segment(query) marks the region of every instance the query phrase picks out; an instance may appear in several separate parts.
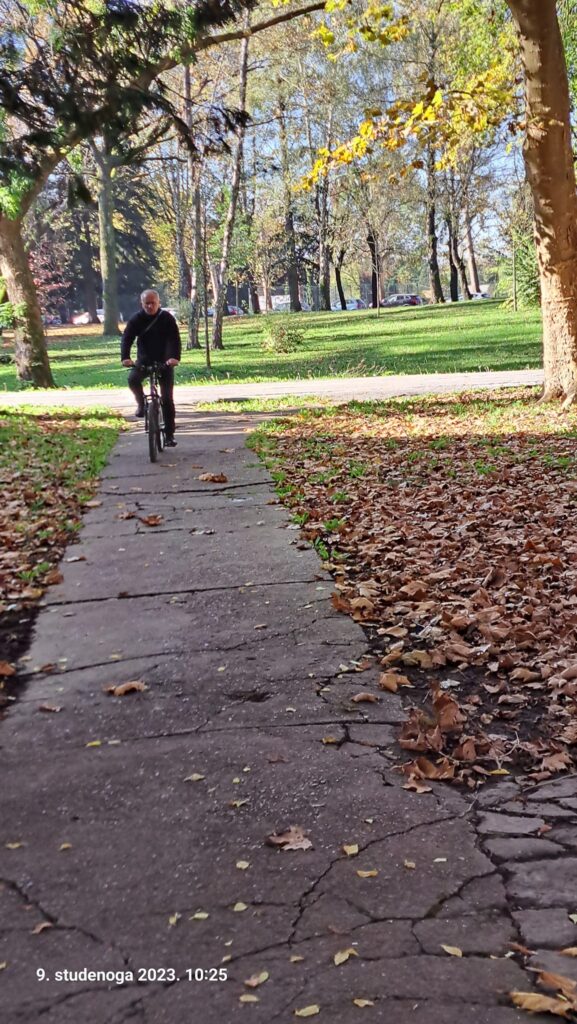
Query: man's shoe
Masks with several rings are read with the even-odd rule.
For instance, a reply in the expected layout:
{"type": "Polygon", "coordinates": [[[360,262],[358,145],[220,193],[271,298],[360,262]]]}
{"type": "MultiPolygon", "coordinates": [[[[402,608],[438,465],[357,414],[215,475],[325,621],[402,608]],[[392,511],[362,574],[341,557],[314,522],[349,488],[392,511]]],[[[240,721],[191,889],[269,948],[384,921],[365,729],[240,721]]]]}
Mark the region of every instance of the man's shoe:
{"type": "Polygon", "coordinates": [[[135,417],[138,418],[143,418],[145,414],[144,407],[145,406],[138,406],[135,412],[135,417]]]}
{"type": "Polygon", "coordinates": [[[165,442],[165,446],[168,447],[175,447],[177,446],[177,442],[175,441],[174,437],[170,436],[167,436],[165,442]]]}

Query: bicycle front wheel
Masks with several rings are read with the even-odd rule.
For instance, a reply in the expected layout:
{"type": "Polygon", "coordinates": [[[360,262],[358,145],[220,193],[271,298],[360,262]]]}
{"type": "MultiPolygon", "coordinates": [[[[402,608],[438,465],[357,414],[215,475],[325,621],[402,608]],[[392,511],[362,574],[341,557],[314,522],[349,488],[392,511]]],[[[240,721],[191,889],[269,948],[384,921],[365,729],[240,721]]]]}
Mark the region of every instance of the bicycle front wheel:
{"type": "Polygon", "coordinates": [[[149,404],[148,415],[148,436],[149,452],[150,462],[157,462],[159,447],[158,443],[159,423],[158,405],[153,401],[149,404]]]}
{"type": "Polygon", "coordinates": [[[164,412],[161,404],[158,410],[158,424],[157,443],[158,451],[160,452],[164,449],[165,445],[165,433],[164,412]]]}

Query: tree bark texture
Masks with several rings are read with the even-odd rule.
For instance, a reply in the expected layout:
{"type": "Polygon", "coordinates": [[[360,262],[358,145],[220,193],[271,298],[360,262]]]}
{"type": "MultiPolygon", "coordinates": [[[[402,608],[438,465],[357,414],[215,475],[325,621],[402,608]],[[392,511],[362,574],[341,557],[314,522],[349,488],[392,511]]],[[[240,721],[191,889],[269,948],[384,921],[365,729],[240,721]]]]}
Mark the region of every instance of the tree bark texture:
{"type": "Polygon", "coordinates": [[[376,236],[372,227],[368,225],[367,241],[371,257],[371,302],[372,308],[379,308],[379,284],[378,245],[376,236]]]}
{"type": "MultiPolygon", "coordinates": [[[[212,348],[216,350],[223,349],[222,328],[227,289],[231,247],[240,187],[243,159],[243,152],[245,132],[245,122],[241,121],[237,131],[237,142],[234,155],[230,198],[225,225],[220,263],[217,276],[217,292],[215,296],[213,321],[212,348]]],[[[239,81],[239,109],[244,113],[246,109],[246,97],[248,66],[248,36],[241,41],[239,81]]]]}
{"type": "Polygon", "coordinates": [[[426,212],[428,248],[429,283],[431,298],[434,303],[445,303],[441,282],[438,258],[438,242],[436,226],[436,199],[435,156],[432,146],[428,146],[427,156],[427,189],[426,212]]]}
{"type": "Polygon", "coordinates": [[[95,144],[92,148],[95,157],[96,169],[100,247],[100,261],[104,314],[103,335],[118,335],[119,310],[118,305],[116,239],[114,224],[114,190],[112,174],[115,162],[110,152],[109,144],[105,138],[101,150],[95,144]]]}
{"type": "Polygon", "coordinates": [[[342,310],[346,312],[346,300],[342,284],[342,279],[341,274],[346,252],[345,248],[341,248],[336,261],[334,265],[335,269],[335,278],[338,295],[342,310]]]}
{"type": "Polygon", "coordinates": [[[545,387],[544,398],[564,397],[569,405],[577,392],[577,193],[571,141],[569,89],[564,51],[557,17],[555,0],[507,0],[517,29],[524,68],[527,130],[524,148],[526,175],[532,191],[535,211],[535,234],[540,276],[542,302],[545,387]]]}
{"type": "Polygon", "coordinates": [[[450,277],[450,296],[451,302],[458,302],[458,274],[457,267],[454,261],[451,231],[449,227],[448,254],[450,277]]]}
{"type": "Polygon", "coordinates": [[[280,146],[283,186],[284,190],[286,258],[288,286],[291,312],[299,312],[303,310],[299,294],[298,269],[296,251],[296,244],[290,175],[287,132],[284,102],[279,99],[278,108],[280,146]]]}
{"type": "Polygon", "coordinates": [[[17,318],[14,333],[14,350],[17,373],[20,380],[30,382],[38,387],[54,387],[54,383],[48,357],[41,311],[38,301],[36,290],[22,236],[22,223],[21,219],[11,220],[0,215],[0,273],[5,281],[9,300],[12,304],[23,307],[22,315],[17,318]]]}

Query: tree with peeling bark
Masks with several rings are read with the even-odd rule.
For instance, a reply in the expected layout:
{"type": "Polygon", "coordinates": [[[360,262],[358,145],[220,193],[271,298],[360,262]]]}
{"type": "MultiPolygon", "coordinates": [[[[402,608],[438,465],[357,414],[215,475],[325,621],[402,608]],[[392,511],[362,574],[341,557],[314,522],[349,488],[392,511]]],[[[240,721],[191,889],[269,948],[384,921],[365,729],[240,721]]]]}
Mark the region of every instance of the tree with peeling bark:
{"type": "MultiPolygon", "coordinates": [[[[22,311],[15,330],[15,357],[19,377],[40,386],[53,386],[41,316],[22,236],[22,221],[49,175],[77,144],[106,130],[112,135],[124,133],[144,110],[172,115],[186,137],[186,124],[167,96],[160,76],[204,49],[247,34],[241,26],[220,32],[213,32],[254,5],[253,0],[202,0],[194,6],[132,0],[89,4],[76,0],[38,0],[33,6],[20,0],[0,0],[0,105],[2,109],[0,139],[0,268],[13,303],[22,311]]],[[[251,27],[250,34],[325,6],[323,1],[267,16],[251,27]]]]}

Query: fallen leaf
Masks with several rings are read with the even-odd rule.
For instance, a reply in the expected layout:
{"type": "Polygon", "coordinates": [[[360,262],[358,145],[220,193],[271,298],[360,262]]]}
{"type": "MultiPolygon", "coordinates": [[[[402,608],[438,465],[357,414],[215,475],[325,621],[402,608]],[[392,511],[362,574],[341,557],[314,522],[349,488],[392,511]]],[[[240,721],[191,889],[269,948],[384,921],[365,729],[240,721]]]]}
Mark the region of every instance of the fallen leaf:
{"type": "Polygon", "coordinates": [[[209,918],[209,913],[205,911],[199,910],[189,917],[189,920],[205,920],[209,918]]]}
{"type": "Polygon", "coordinates": [[[301,1009],[295,1009],[294,1016],[301,1018],[305,1018],[310,1017],[316,1015],[320,1013],[320,1006],[317,1004],[313,1004],[308,1006],[301,1009]]]}
{"type": "Polygon", "coordinates": [[[199,773],[194,773],[189,776],[185,777],[183,781],[189,781],[196,782],[204,780],[205,776],[199,773]]]}
{"type": "Polygon", "coordinates": [[[78,555],[74,556],[71,556],[66,558],[66,562],[68,563],[72,563],[77,562],[86,561],[86,557],[83,555],[78,555]]]}
{"type": "Polygon", "coordinates": [[[241,912],[245,911],[249,908],[248,907],[244,902],[240,901],[239,901],[231,908],[235,912],[241,912]]]}
{"type": "Polygon", "coordinates": [[[353,1004],[358,1007],[362,1008],[376,1005],[374,1002],[368,999],[358,998],[353,998],[353,1004]]]}
{"type": "Polygon", "coordinates": [[[290,961],[291,963],[295,963],[304,961],[305,957],[297,955],[294,955],[290,957],[290,961]]]}
{"type": "Polygon", "coordinates": [[[5,843],[5,847],[10,850],[15,850],[22,847],[24,843],[19,841],[15,841],[13,842],[7,842],[5,843]]]}
{"type": "Polygon", "coordinates": [[[408,781],[404,784],[402,788],[408,790],[413,791],[419,794],[432,793],[432,787],[423,783],[421,780],[413,776],[411,776],[408,781]]]}
{"type": "Polygon", "coordinates": [[[233,809],[238,809],[250,802],[248,797],[244,799],[232,800],[228,802],[228,806],[233,809]]]}
{"type": "Polygon", "coordinates": [[[91,741],[85,744],[87,745],[84,745],[88,748],[89,747],[99,747],[102,745],[102,741],[98,739],[98,740],[91,741]]]}
{"type": "Polygon", "coordinates": [[[404,862],[404,867],[409,870],[412,870],[416,868],[416,863],[413,861],[405,859],[404,862]]]}
{"type": "Polygon", "coordinates": [[[244,985],[250,988],[254,988],[258,987],[268,980],[270,976],[268,971],[265,970],[258,974],[251,977],[244,981],[244,985]]]}
{"type": "Polygon", "coordinates": [[[463,956],[462,950],[458,947],[449,945],[441,944],[441,948],[449,955],[459,958],[463,956]]]}
{"type": "Polygon", "coordinates": [[[177,912],[175,913],[169,917],[169,926],[173,927],[176,926],[182,915],[177,912]]]}
{"type": "Polygon", "coordinates": [[[153,514],[145,516],[138,516],[139,520],[145,525],[149,527],[155,527],[160,525],[164,521],[164,517],[160,514],[153,514]]]}
{"type": "Polygon", "coordinates": [[[68,842],[63,842],[59,847],[60,852],[61,851],[65,851],[71,849],[72,849],[72,844],[68,842]]]}
{"type": "Polygon", "coordinates": [[[306,836],[301,826],[295,825],[290,827],[285,832],[280,834],[274,833],[266,838],[267,845],[280,847],[283,851],[302,850],[311,849],[313,844],[306,836]]]}
{"type": "Polygon", "coordinates": [[[358,957],[358,953],[353,947],[349,947],[334,954],[333,961],[336,966],[338,966],[348,961],[351,956],[358,957]]]}
{"type": "Polygon", "coordinates": [[[112,685],[105,688],[103,692],[116,697],[120,697],[133,692],[142,692],[148,690],[148,686],[143,682],[139,680],[134,680],[118,685],[112,685]]]}
{"type": "Polygon", "coordinates": [[[374,869],[362,870],[360,869],[355,872],[360,878],[364,879],[368,878],[377,877],[379,873],[378,870],[374,869]]]}
{"type": "Polygon", "coordinates": [[[398,674],[394,672],[383,672],[379,678],[379,688],[386,691],[395,693],[400,686],[411,686],[410,680],[406,676],[398,674]]]}
{"type": "Polygon", "coordinates": [[[325,745],[331,745],[338,744],[340,740],[336,737],[332,736],[327,736],[322,738],[321,742],[325,745]]]}
{"type": "Polygon", "coordinates": [[[351,697],[352,702],[358,703],[363,702],[377,703],[380,699],[378,696],[369,692],[361,692],[351,697]]]}
{"type": "Polygon", "coordinates": [[[57,713],[63,710],[62,706],[53,705],[49,704],[43,704],[38,707],[38,711],[48,713],[57,713]]]}
{"type": "Polygon", "coordinates": [[[103,504],[100,500],[93,499],[86,501],[82,502],[83,506],[87,508],[94,508],[99,507],[103,504]]]}
{"type": "Polygon", "coordinates": [[[546,1012],[563,1017],[567,1018],[572,1008],[570,1003],[560,999],[556,999],[537,993],[530,992],[512,991],[510,997],[513,1004],[521,1009],[531,1012],[546,1012]]]}
{"type": "Polygon", "coordinates": [[[0,676],[8,677],[16,674],[16,668],[11,664],[6,661],[0,661],[0,676]]]}
{"type": "Polygon", "coordinates": [[[247,870],[250,866],[250,862],[242,860],[240,860],[236,862],[236,868],[240,870],[247,870]]]}
{"type": "Polygon", "coordinates": [[[255,1003],[259,1002],[259,997],[254,994],[244,993],[239,998],[240,1003],[255,1003]]]}
{"type": "Polygon", "coordinates": [[[32,930],[32,934],[36,935],[40,934],[44,931],[53,927],[52,922],[44,921],[37,924],[32,930]]]}
{"type": "Polygon", "coordinates": [[[359,848],[358,844],[344,844],[342,847],[342,851],[349,857],[356,856],[359,852],[359,848]]]}
{"type": "Polygon", "coordinates": [[[559,951],[563,955],[571,957],[577,957],[577,947],[567,947],[559,951]]]}
{"type": "Polygon", "coordinates": [[[566,998],[575,999],[575,991],[577,987],[577,981],[556,973],[547,971],[539,971],[537,981],[545,987],[560,991],[566,998]]]}
{"type": "Polygon", "coordinates": [[[223,473],[211,473],[207,472],[199,475],[197,479],[204,482],[223,483],[228,481],[227,476],[223,473]]]}

